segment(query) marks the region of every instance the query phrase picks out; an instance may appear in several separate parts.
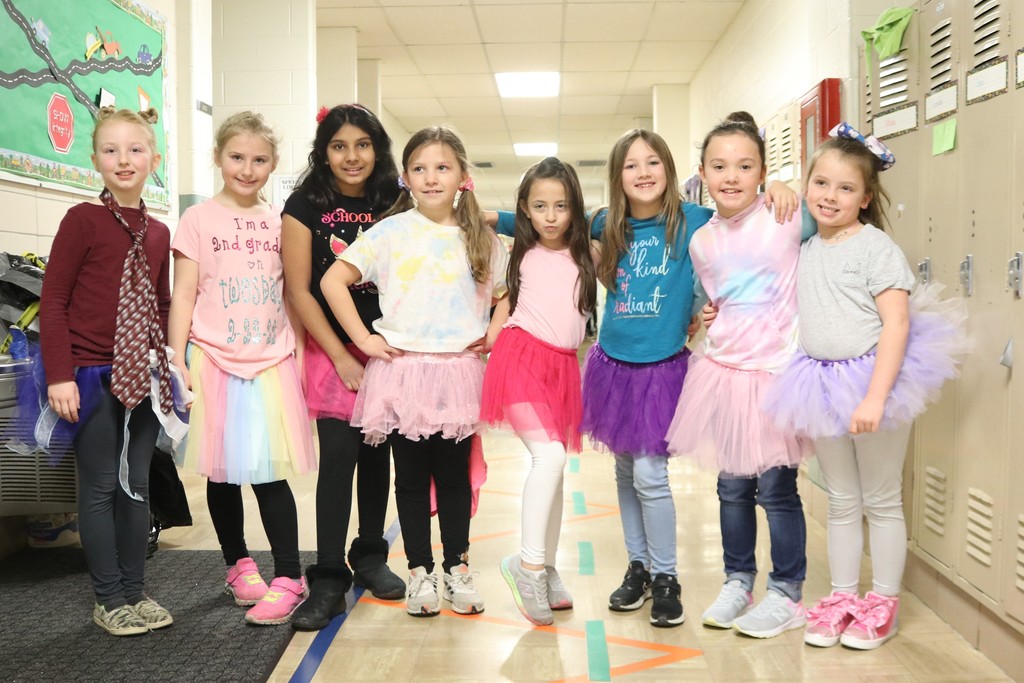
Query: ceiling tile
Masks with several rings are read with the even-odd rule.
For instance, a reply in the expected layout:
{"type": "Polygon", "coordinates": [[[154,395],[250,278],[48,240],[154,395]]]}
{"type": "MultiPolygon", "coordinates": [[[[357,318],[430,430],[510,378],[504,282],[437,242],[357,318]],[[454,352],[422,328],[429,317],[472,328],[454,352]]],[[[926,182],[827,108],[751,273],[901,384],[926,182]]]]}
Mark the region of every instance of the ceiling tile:
{"type": "Polygon", "coordinates": [[[381,76],[380,82],[382,97],[387,99],[394,98],[412,98],[433,97],[434,93],[428,81],[422,76],[381,76]]]}
{"type": "Polygon", "coordinates": [[[430,75],[425,77],[436,95],[440,98],[476,96],[498,97],[498,93],[493,74],[471,73],[470,74],[430,75]]]}
{"type": "Polygon", "coordinates": [[[555,132],[558,122],[558,115],[550,115],[546,116],[507,116],[506,118],[512,142],[548,142],[555,141],[556,136],[555,132]],[[528,139],[524,138],[524,134],[528,134],[528,139]],[[543,133],[538,138],[537,133],[543,133]]]}
{"type": "Polygon", "coordinates": [[[391,28],[383,11],[378,8],[334,8],[317,10],[317,27],[355,27],[357,31],[358,48],[378,46],[392,46],[401,44],[399,38],[391,28]]]}
{"type": "Polygon", "coordinates": [[[592,72],[563,72],[561,78],[561,93],[562,97],[569,96],[616,95],[622,94],[627,82],[628,72],[606,72],[602,73],[592,72]]]}
{"type": "Polygon", "coordinates": [[[494,72],[560,71],[561,62],[561,45],[556,42],[551,44],[505,43],[497,44],[488,44],[484,46],[489,60],[490,65],[494,72]]]}
{"type": "Polygon", "coordinates": [[[562,27],[563,9],[560,5],[514,4],[475,7],[475,13],[484,43],[500,43],[512,40],[530,43],[542,43],[551,42],[556,44],[562,39],[562,27]]]}
{"type": "Polygon", "coordinates": [[[592,42],[590,43],[566,43],[563,47],[562,70],[566,72],[621,72],[630,70],[639,47],[639,42],[592,42]]]}
{"type": "Polygon", "coordinates": [[[562,97],[560,112],[565,115],[606,114],[615,114],[620,97],[616,95],[610,96],[596,96],[562,97]]]}
{"type": "Polygon", "coordinates": [[[655,4],[645,39],[658,41],[677,40],[681,37],[679,27],[700,27],[700,39],[717,38],[726,30],[743,4],[742,0],[728,0],[694,1],[668,2],[660,1],[655,4]]]}
{"type": "Polygon", "coordinates": [[[643,39],[654,2],[638,2],[633,3],[582,4],[570,4],[566,6],[565,17],[565,41],[570,42],[613,41],[638,41],[643,39]]]}
{"type": "Polygon", "coordinates": [[[444,117],[446,113],[440,102],[434,98],[389,98],[387,102],[387,107],[390,112],[397,117],[444,117]]]}
{"type": "Polygon", "coordinates": [[[559,98],[502,98],[501,102],[503,110],[506,116],[556,116],[559,112],[559,98]]]}
{"type": "Polygon", "coordinates": [[[489,71],[485,54],[480,44],[439,46],[431,45],[419,45],[409,46],[409,51],[422,73],[429,75],[446,74],[464,74],[481,73],[489,71]]]}
{"type": "Polygon", "coordinates": [[[660,42],[645,41],[639,45],[639,50],[633,68],[642,71],[673,70],[696,70],[704,60],[714,45],[714,41],[694,41],[686,42],[682,41],[660,42]]]}
{"type": "Polygon", "coordinates": [[[441,103],[448,115],[457,116],[500,116],[504,113],[499,99],[492,97],[462,97],[458,98],[441,98],[441,103]]]}
{"type": "Polygon", "coordinates": [[[472,9],[467,6],[426,6],[419,2],[416,6],[410,7],[392,8],[385,10],[388,19],[401,40],[408,45],[454,45],[470,43],[479,43],[480,39],[472,9]]]}

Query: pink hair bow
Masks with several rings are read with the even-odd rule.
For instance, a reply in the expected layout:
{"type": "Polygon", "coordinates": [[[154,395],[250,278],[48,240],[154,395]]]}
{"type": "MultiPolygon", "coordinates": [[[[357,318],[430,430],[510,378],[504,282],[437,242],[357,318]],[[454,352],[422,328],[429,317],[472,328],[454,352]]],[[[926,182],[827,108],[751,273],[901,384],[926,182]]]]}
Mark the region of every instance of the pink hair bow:
{"type": "Polygon", "coordinates": [[[460,185],[458,189],[462,192],[475,190],[475,184],[472,177],[468,176],[466,180],[460,185]]]}

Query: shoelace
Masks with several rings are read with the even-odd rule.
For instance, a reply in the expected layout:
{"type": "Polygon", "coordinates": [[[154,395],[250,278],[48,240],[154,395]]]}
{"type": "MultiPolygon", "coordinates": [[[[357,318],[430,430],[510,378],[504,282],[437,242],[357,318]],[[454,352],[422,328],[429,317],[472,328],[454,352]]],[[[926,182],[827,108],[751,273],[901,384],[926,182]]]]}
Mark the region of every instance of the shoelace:
{"type": "Polygon", "coordinates": [[[413,577],[410,582],[409,589],[409,594],[413,596],[418,597],[426,593],[429,589],[424,584],[430,583],[429,588],[436,592],[436,585],[433,575],[424,573],[413,577]]]}
{"type": "Polygon", "coordinates": [[[468,572],[466,573],[455,573],[451,575],[450,586],[453,592],[466,593],[474,593],[476,592],[472,577],[478,572],[468,572]]]}
{"type": "Polygon", "coordinates": [[[713,606],[718,607],[728,606],[741,599],[747,602],[747,591],[740,585],[735,585],[727,584],[713,604],[713,606]]]}
{"type": "Polygon", "coordinates": [[[893,609],[894,600],[872,593],[856,603],[850,610],[856,622],[873,629],[877,629],[890,620],[893,609]]]}
{"type": "Polygon", "coordinates": [[[849,594],[836,594],[822,599],[816,606],[808,610],[808,619],[811,624],[835,624],[839,622],[848,614],[855,603],[854,599],[849,594]]]}
{"type": "Polygon", "coordinates": [[[566,588],[561,580],[559,575],[554,570],[548,571],[546,569],[547,578],[547,582],[549,590],[557,592],[567,592],[566,588]]]}

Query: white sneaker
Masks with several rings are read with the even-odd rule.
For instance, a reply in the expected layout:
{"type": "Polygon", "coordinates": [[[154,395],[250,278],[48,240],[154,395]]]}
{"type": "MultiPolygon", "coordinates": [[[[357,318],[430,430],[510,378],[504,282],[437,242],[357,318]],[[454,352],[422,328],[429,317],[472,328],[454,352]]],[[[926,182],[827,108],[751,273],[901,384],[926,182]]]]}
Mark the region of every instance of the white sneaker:
{"type": "Polygon", "coordinates": [[[426,571],[424,567],[416,567],[411,570],[406,596],[408,614],[419,617],[433,616],[439,613],[440,607],[437,589],[437,576],[426,571]]]}
{"type": "Polygon", "coordinates": [[[724,629],[732,627],[735,620],[749,611],[753,604],[752,594],[747,590],[739,580],[733,580],[725,583],[713,604],[706,609],[702,616],[703,625],[724,629]]]}
{"type": "Polygon", "coordinates": [[[573,599],[571,594],[565,586],[555,568],[549,565],[544,568],[547,576],[547,593],[549,605],[552,610],[567,610],[573,608],[573,599]]]}
{"type": "Polygon", "coordinates": [[[764,599],[760,602],[747,614],[736,619],[733,625],[739,632],[752,637],[761,638],[772,638],[788,630],[803,628],[807,622],[806,615],[801,602],[797,603],[770,589],[764,599]]]}
{"type": "Polygon", "coordinates": [[[443,577],[444,588],[443,595],[444,599],[452,603],[452,611],[461,614],[477,614],[484,611],[484,603],[473,582],[473,575],[465,564],[461,564],[451,569],[451,574],[445,573],[443,577]]]}

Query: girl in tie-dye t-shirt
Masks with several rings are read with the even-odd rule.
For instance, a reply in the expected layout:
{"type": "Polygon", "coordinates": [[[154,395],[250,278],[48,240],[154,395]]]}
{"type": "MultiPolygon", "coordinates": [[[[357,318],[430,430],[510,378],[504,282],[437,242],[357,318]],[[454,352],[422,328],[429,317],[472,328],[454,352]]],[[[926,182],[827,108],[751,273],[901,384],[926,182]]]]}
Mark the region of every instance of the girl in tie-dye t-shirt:
{"type": "Polygon", "coordinates": [[[388,438],[394,456],[396,500],[410,574],[406,609],[412,616],[429,616],[439,613],[438,576],[433,573],[430,519],[430,487],[434,481],[443,548],[443,594],[457,613],[474,614],[484,610],[468,567],[469,532],[472,497],[469,469],[472,437],[478,429],[484,366],[480,356],[495,295],[504,296],[508,252],[488,227],[474,197],[464,146],[457,136],[447,128],[427,128],[415,134],[404,148],[400,198],[388,215],[346,249],[320,282],[326,299],[351,340],[370,358],[356,398],[351,424],[360,427],[368,442],[379,443],[388,438]],[[373,323],[373,334],[361,321],[348,286],[371,281],[378,285],[382,317],[373,323]]]}

